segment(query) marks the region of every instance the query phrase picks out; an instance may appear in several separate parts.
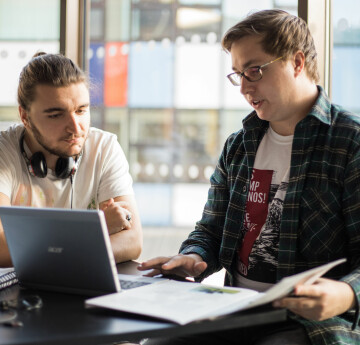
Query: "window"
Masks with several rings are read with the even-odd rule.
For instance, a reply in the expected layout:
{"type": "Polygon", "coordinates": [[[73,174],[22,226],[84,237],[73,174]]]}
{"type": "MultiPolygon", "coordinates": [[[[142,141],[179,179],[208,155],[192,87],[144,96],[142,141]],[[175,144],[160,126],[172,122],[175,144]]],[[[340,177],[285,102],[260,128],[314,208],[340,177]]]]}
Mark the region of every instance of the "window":
{"type": "Polygon", "coordinates": [[[360,8],[360,3],[355,0],[332,0],[332,7],[333,44],[332,59],[332,98],[333,102],[338,104],[349,110],[359,114],[360,112],[360,100],[358,96],[360,88],[360,67],[359,63],[360,59],[360,20],[358,15],[360,8]]]}
{"type": "Polygon", "coordinates": [[[165,226],[192,227],[200,217],[206,200],[210,177],[227,136],[242,127],[242,120],[251,110],[239,93],[239,89],[232,86],[224,76],[231,71],[230,56],[221,50],[220,40],[224,32],[250,11],[278,7],[297,14],[297,0],[274,1],[270,0],[243,1],[233,0],[99,0],[91,2],[90,29],[90,49],[88,53],[91,78],[96,87],[91,94],[93,124],[116,133],[119,141],[128,157],[135,190],[144,226],[165,226]]]}
{"type": "Polygon", "coordinates": [[[0,129],[4,129],[11,123],[19,121],[17,106],[17,86],[20,72],[22,68],[31,58],[36,52],[41,51],[49,53],[59,53],[60,27],[60,0],[35,0],[31,1],[23,0],[12,1],[0,0],[0,87],[1,91],[0,96],[0,129]]]}

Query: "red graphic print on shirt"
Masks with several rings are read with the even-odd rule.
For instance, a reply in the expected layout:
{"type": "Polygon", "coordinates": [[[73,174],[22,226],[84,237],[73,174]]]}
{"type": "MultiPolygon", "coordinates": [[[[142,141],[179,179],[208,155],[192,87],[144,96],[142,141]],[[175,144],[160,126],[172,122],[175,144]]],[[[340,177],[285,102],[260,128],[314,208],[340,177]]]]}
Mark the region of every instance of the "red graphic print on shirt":
{"type": "Polygon", "coordinates": [[[268,213],[268,208],[270,188],[273,174],[273,170],[263,170],[253,169],[252,175],[246,208],[246,212],[244,226],[247,230],[244,238],[243,243],[238,252],[239,258],[242,264],[243,270],[242,274],[246,276],[247,274],[247,269],[249,262],[249,256],[252,250],[255,241],[259,235],[262,228],[266,221],[268,213]]]}

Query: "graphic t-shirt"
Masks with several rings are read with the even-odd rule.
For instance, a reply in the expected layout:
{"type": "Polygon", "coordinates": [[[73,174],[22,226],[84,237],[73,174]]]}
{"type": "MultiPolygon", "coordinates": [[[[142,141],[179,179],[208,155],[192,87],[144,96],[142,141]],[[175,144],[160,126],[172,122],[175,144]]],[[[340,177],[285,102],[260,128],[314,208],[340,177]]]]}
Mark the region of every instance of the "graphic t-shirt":
{"type": "Polygon", "coordinates": [[[281,222],[283,203],[285,197],[289,179],[289,173],[293,136],[282,136],[274,132],[270,127],[261,142],[258,149],[255,160],[246,207],[246,212],[242,231],[244,232],[244,239],[238,250],[236,281],[236,285],[261,291],[265,290],[275,283],[278,252],[280,221],[281,222]]]}

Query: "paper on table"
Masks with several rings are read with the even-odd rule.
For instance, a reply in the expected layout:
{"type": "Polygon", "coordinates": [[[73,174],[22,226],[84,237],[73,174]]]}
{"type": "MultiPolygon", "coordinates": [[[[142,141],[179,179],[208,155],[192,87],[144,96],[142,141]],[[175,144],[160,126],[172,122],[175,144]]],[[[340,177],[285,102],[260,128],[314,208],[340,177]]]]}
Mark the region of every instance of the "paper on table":
{"type": "Polygon", "coordinates": [[[237,302],[246,300],[259,294],[253,290],[226,287],[224,288],[214,287],[198,283],[182,282],[170,280],[148,285],[118,293],[108,295],[90,299],[86,301],[86,306],[95,306],[102,307],[150,316],[168,320],[181,324],[185,324],[198,319],[207,318],[214,310],[220,307],[229,306],[237,302]]]}
{"type": "Polygon", "coordinates": [[[144,286],[123,292],[93,298],[85,301],[86,307],[100,307],[112,309],[144,315],[172,321],[181,324],[186,324],[193,321],[220,316],[262,305],[283,297],[290,293],[297,284],[311,284],[326,272],[335,266],[346,261],[346,259],[341,259],[330,263],[283,279],[271,288],[265,293],[259,293],[256,291],[247,289],[226,287],[222,288],[196,283],[172,281],[165,281],[144,286]]]}

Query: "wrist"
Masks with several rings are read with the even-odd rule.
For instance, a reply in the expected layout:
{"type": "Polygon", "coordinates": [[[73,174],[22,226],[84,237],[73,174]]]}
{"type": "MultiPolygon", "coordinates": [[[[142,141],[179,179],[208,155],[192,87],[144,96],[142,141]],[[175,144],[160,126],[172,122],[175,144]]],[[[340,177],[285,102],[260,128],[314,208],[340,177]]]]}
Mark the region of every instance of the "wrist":
{"type": "Polygon", "coordinates": [[[357,305],[357,301],[355,293],[353,289],[350,284],[346,283],[347,282],[342,282],[342,283],[344,287],[344,304],[347,308],[346,311],[354,310],[355,309],[357,305]]]}

